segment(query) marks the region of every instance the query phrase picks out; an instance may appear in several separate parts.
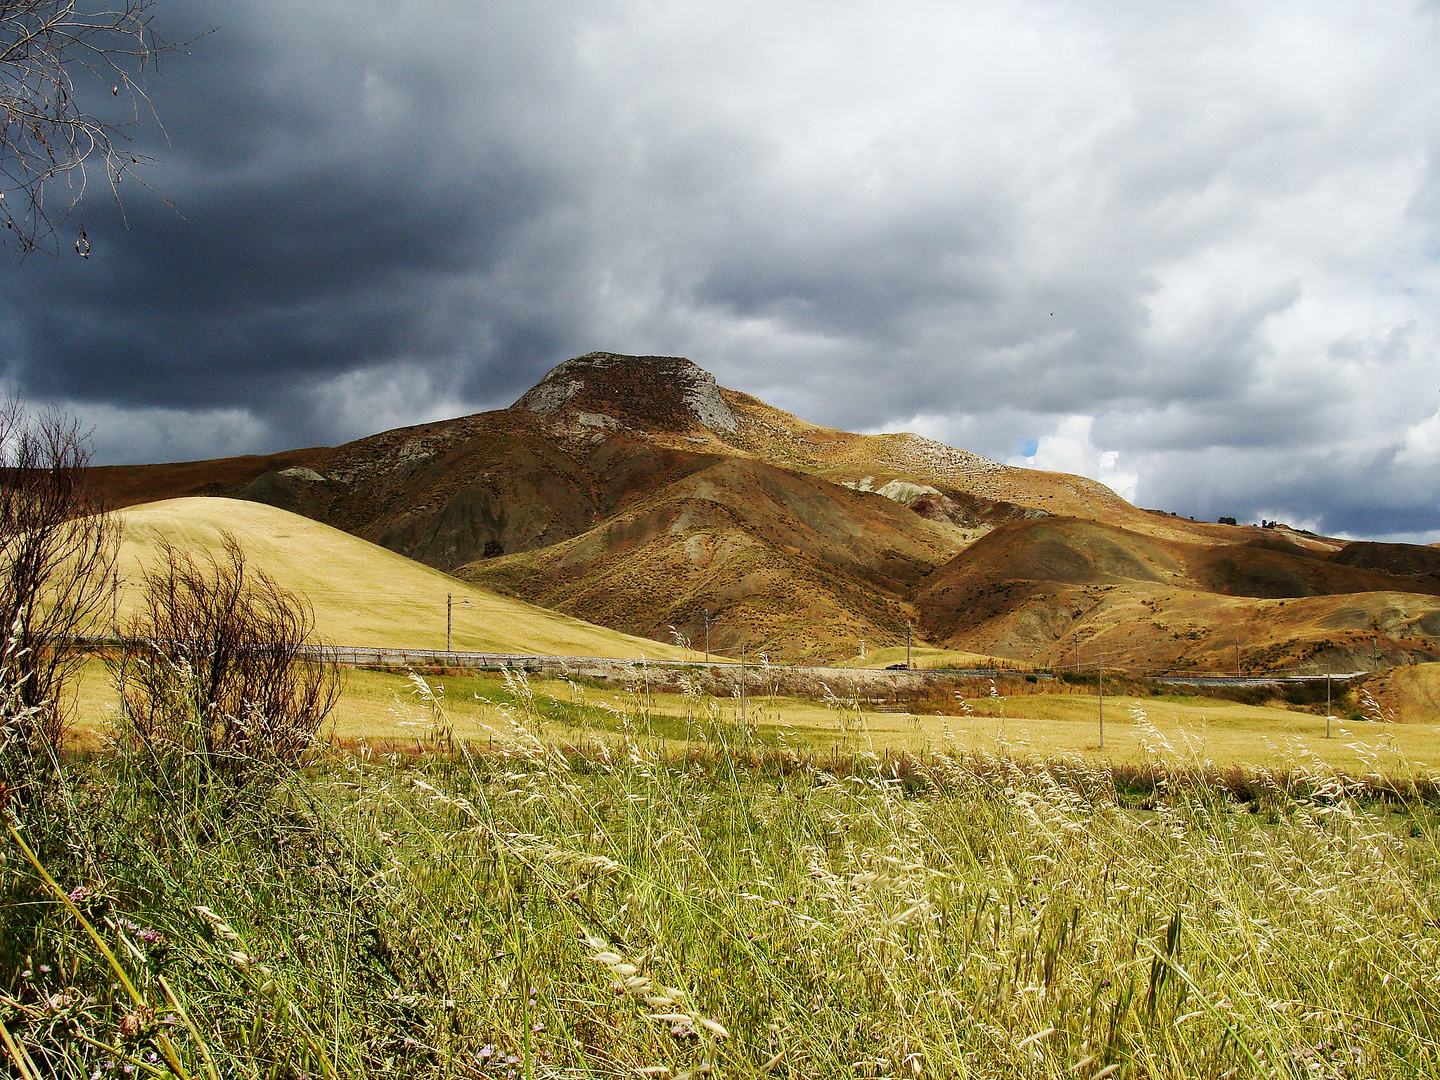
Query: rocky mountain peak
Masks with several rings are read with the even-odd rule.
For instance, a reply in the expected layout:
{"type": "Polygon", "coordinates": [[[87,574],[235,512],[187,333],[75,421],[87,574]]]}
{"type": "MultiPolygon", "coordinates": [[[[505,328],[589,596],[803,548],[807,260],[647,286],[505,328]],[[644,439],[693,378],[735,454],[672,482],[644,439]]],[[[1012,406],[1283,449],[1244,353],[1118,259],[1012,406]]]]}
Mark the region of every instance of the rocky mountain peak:
{"type": "Polygon", "coordinates": [[[512,407],[574,420],[593,427],[623,426],[645,430],[684,431],[698,424],[714,432],[735,433],[738,420],[725,402],[712,375],[682,356],[633,356],[594,351],[554,367],[512,407]]]}

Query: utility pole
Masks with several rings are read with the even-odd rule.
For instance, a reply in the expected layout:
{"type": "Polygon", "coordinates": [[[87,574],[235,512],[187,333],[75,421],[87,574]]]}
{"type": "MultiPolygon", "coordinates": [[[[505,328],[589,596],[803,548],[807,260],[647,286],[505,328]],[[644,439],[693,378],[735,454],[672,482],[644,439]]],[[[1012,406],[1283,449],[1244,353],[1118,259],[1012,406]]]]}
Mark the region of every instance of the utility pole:
{"type": "Polygon", "coordinates": [[[1326,740],[1331,738],[1332,709],[1331,706],[1331,677],[1330,664],[1327,660],[1326,681],[1327,696],[1326,711],[1326,740]]]}
{"type": "Polygon", "coordinates": [[[446,652],[451,652],[452,632],[452,594],[447,592],[446,619],[446,652]]]}
{"type": "Polygon", "coordinates": [[[1240,677],[1241,673],[1240,658],[1240,644],[1237,638],[1235,644],[1236,676],[1240,677]]]}
{"type": "Polygon", "coordinates": [[[710,659],[710,613],[706,610],[702,610],[704,622],[705,648],[705,662],[708,666],[710,659]]]}
{"type": "Polygon", "coordinates": [[[742,637],[740,665],[740,688],[741,722],[743,726],[746,721],[746,690],[745,667],[746,662],[745,653],[745,645],[742,637]]]}
{"type": "Polygon", "coordinates": [[[119,683],[119,691],[121,699],[120,705],[122,717],[128,718],[128,699],[126,693],[126,681],[128,657],[128,645],[121,637],[118,626],[118,596],[120,587],[126,581],[117,575],[114,580],[114,586],[112,592],[112,628],[120,650],[119,683]]]}
{"type": "Polygon", "coordinates": [[[1103,751],[1104,747],[1103,692],[1103,665],[1098,665],[1097,669],[1099,692],[1099,749],[1103,751]]]}
{"type": "Polygon", "coordinates": [[[1372,637],[1372,651],[1373,655],[1372,664],[1372,673],[1378,670],[1378,635],[1372,637]]]}
{"type": "Polygon", "coordinates": [[[1075,663],[1075,671],[1077,675],[1080,673],[1080,662],[1079,639],[1078,631],[1076,631],[1074,635],[1075,663]]]}
{"type": "Polygon", "coordinates": [[[911,621],[907,619],[906,655],[906,671],[912,670],[911,659],[911,621]]]}

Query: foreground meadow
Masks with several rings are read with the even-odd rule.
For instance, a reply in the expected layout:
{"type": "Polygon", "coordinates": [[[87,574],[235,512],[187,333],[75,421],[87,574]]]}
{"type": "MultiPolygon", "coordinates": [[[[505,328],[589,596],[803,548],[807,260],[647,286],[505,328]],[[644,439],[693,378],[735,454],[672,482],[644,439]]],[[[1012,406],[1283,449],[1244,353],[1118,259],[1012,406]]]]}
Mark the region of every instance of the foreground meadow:
{"type": "MultiPolygon", "coordinates": [[[[646,688],[640,668],[613,686],[583,680],[535,679],[526,683],[525,695],[551,737],[570,743],[616,739],[630,733],[661,740],[669,753],[706,743],[706,731],[721,723],[744,732],[747,741],[819,756],[868,752],[912,755],[982,753],[994,756],[1076,756],[1095,763],[1138,764],[1156,758],[1260,769],[1317,764],[1356,773],[1416,766],[1440,771],[1440,719],[1419,723],[1378,723],[1338,716],[1328,726],[1322,713],[1179,694],[1106,696],[1103,705],[1092,689],[1011,696],[980,682],[946,715],[927,714],[927,703],[881,710],[868,702],[834,697],[818,700],[759,693],[746,701],[697,693],[666,693],[646,688]],[[1099,719],[1103,710],[1106,742],[1100,746],[1099,719]]],[[[347,672],[342,693],[321,734],[334,746],[413,750],[432,727],[428,712],[416,709],[407,672],[359,669],[347,672]]],[[[427,675],[443,699],[450,723],[461,738],[484,745],[507,724],[514,697],[500,674],[427,675]]],[[[78,679],[76,744],[96,749],[115,725],[115,686],[103,663],[91,662],[78,679]]]]}
{"type": "Polygon", "coordinates": [[[407,753],[361,744],[324,751],[302,769],[272,769],[240,791],[219,787],[177,761],[158,766],[120,741],[66,764],[66,798],[5,832],[0,882],[0,1015],[17,1075],[561,1077],[608,1076],[1440,1077],[1440,913],[1433,781],[1401,764],[1359,780],[1307,758],[1275,770],[1215,770],[1154,745],[1142,766],[935,748],[921,759],[832,746],[819,755],[764,739],[721,709],[673,713],[693,727],[688,746],[640,728],[645,714],[617,709],[615,738],[572,741],[589,707],[514,681],[488,705],[489,734],[473,742],[431,685],[414,679],[405,715],[407,753]]]}

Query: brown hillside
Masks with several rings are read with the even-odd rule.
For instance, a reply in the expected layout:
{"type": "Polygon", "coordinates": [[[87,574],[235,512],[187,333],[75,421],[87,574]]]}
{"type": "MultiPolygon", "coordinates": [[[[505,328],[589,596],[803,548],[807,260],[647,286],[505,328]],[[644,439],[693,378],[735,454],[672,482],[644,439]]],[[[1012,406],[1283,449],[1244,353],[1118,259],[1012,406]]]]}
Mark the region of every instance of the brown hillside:
{"type": "Polygon", "coordinates": [[[1073,663],[1078,638],[1082,660],[1157,669],[1186,668],[1234,670],[1239,641],[1241,667],[1263,669],[1300,665],[1321,670],[1324,663],[1369,668],[1376,654],[1398,663],[1439,655],[1440,599],[1409,594],[1433,590],[1404,589],[1393,576],[1336,565],[1285,538],[1266,534],[1241,544],[1206,547],[1191,543],[1165,543],[1098,522],[1051,518],[999,527],[929,575],[913,598],[926,638],[945,647],[1023,658],[1040,663],[1073,663]]]}
{"type": "Polygon", "coordinates": [[[180,497],[229,494],[239,486],[267,474],[280,476],[288,470],[303,470],[324,459],[331,452],[329,448],[310,448],[271,455],[251,455],[221,459],[148,465],[94,467],[90,472],[90,482],[105,492],[112,505],[118,508],[148,502],[180,497]]]}
{"type": "Polygon", "coordinates": [[[703,632],[703,611],[712,613],[712,645],[767,649],[777,655],[815,657],[851,654],[855,641],[903,638],[905,622],[913,613],[904,600],[913,586],[956,548],[953,526],[932,523],[883,497],[852,492],[818,479],[751,460],[729,459],[675,482],[574,539],[541,551],[473,563],[457,571],[458,576],[567,612],[584,611],[601,625],[629,626],[648,636],[662,636],[674,629],[696,641],[703,632]]]}
{"type": "Polygon", "coordinates": [[[1383,719],[1396,722],[1433,724],[1440,719],[1440,664],[1431,663],[1394,669],[1386,672],[1366,684],[1366,689],[1378,705],[1383,719]]]}
{"type": "MultiPolygon", "coordinates": [[[[1086,602],[1081,614],[1047,643],[1036,642],[1028,655],[1037,662],[1064,666],[1073,663],[1077,635],[1084,664],[1105,663],[1152,670],[1244,671],[1248,673],[1281,669],[1313,672],[1369,670],[1377,657],[1381,666],[1440,660],[1436,631],[1440,629],[1440,598],[1403,593],[1367,593],[1280,599],[1223,596],[1202,591],[1140,586],[1113,585],[1094,588],[1077,598],[1086,602]]],[[[992,640],[1004,642],[1007,629],[1005,618],[984,629],[992,640]]]]}
{"type": "Polygon", "coordinates": [[[1185,581],[1182,564],[1167,547],[1153,540],[1110,525],[1068,518],[1049,518],[1000,526],[947,562],[926,579],[914,598],[926,638],[951,648],[957,643],[984,640],[997,655],[1028,656],[1072,632],[1073,624],[1098,602],[1095,594],[1081,587],[1120,583],[1179,584],[1185,581]]]}
{"type": "Polygon", "coordinates": [[[617,628],[658,637],[700,633],[702,610],[723,612],[712,641],[765,643],[777,657],[853,657],[860,637],[872,648],[901,642],[911,618],[931,642],[1025,658],[1050,658],[1078,633],[1105,639],[1108,661],[1206,663],[1224,652],[1215,642],[1253,635],[1255,663],[1277,664],[1342,649],[1339,636],[1378,627],[1388,656],[1421,655],[1440,639],[1428,594],[1440,592],[1440,550],[1399,545],[1353,544],[1285,529],[1214,525],[1134,507],[1091,479],[1010,467],[912,434],[862,435],[812,425],[750,396],[718,387],[712,376],[684,358],[595,353],[559,364],[509,409],[380,433],[339,447],[215,461],[96,469],[95,481],[120,505],[184,495],[220,494],[267,503],[320,520],[430,565],[617,628]],[[1271,627],[1249,621],[1271,601],[1296,605],[1271,627]]]}
{"type": "MultiPolygon", "coordinates": [[[[1400,584],[1394,575],[1361,568],[1352,563],[1340,563],[1318,557],[1297,546],[1278,539],[1262,539],[1239,545],[1225,545],[1195,550],[1189,561],[1188,571],[1198,588],[1228,595],[1273,598],[1288,598],[1388,590],[1400,584]]],[[[1433,583],[1410,577],[1410,591],[1440,594],[1440,577],[1433,583]]]]}
{"type": "Polygon", "coordinates": [[[1380,571],[1393,576],[1410,579],[1418,585],[1427,586],[1423,591],[1440,591],[1440,547],[1385,543],[1355,542],[1347,545],[1332,556],[1333,561],[1342,565],[1380,571]]]}

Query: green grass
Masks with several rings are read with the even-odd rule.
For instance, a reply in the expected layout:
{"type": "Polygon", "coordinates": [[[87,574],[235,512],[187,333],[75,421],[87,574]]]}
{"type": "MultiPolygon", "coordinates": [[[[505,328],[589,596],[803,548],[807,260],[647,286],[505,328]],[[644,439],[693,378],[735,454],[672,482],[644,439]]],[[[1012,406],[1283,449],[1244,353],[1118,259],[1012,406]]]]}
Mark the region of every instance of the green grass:
{"type": "Polygon", "coordinates": [[[283,772],[220,820],[202,791],[175,777],[162,781],[122,747],[75,761],[53,821],[23,823],[76,912],[46,890],[7,836],[0,876],[0,1016],[44,1076],[108,1076],[133,1059],[141,1075],[167,1075],[156,1045],[163,1034],[190,1075],[254,1076],[497,1076],[1080,1077],[1440,1077],[1440,936],[1433,785],[1403,772],[1361,783],[1307,761],[1227,781],[1184,757],[1153,757],[1148,769],[972,754],[817,756],[754,745],[750,731],[695,697],[688,718],[699,734],[684,751],[624,723],[618,739],[576,745],[570,736],[598,718],[518,681],[497,697],[492,736],[467,748],[439,698],[418,699],[418,753],[328,752],[302,770],[283,772]],[[129,1004],[84,924],[94,927],[147,1004],[129,1004]]]}

